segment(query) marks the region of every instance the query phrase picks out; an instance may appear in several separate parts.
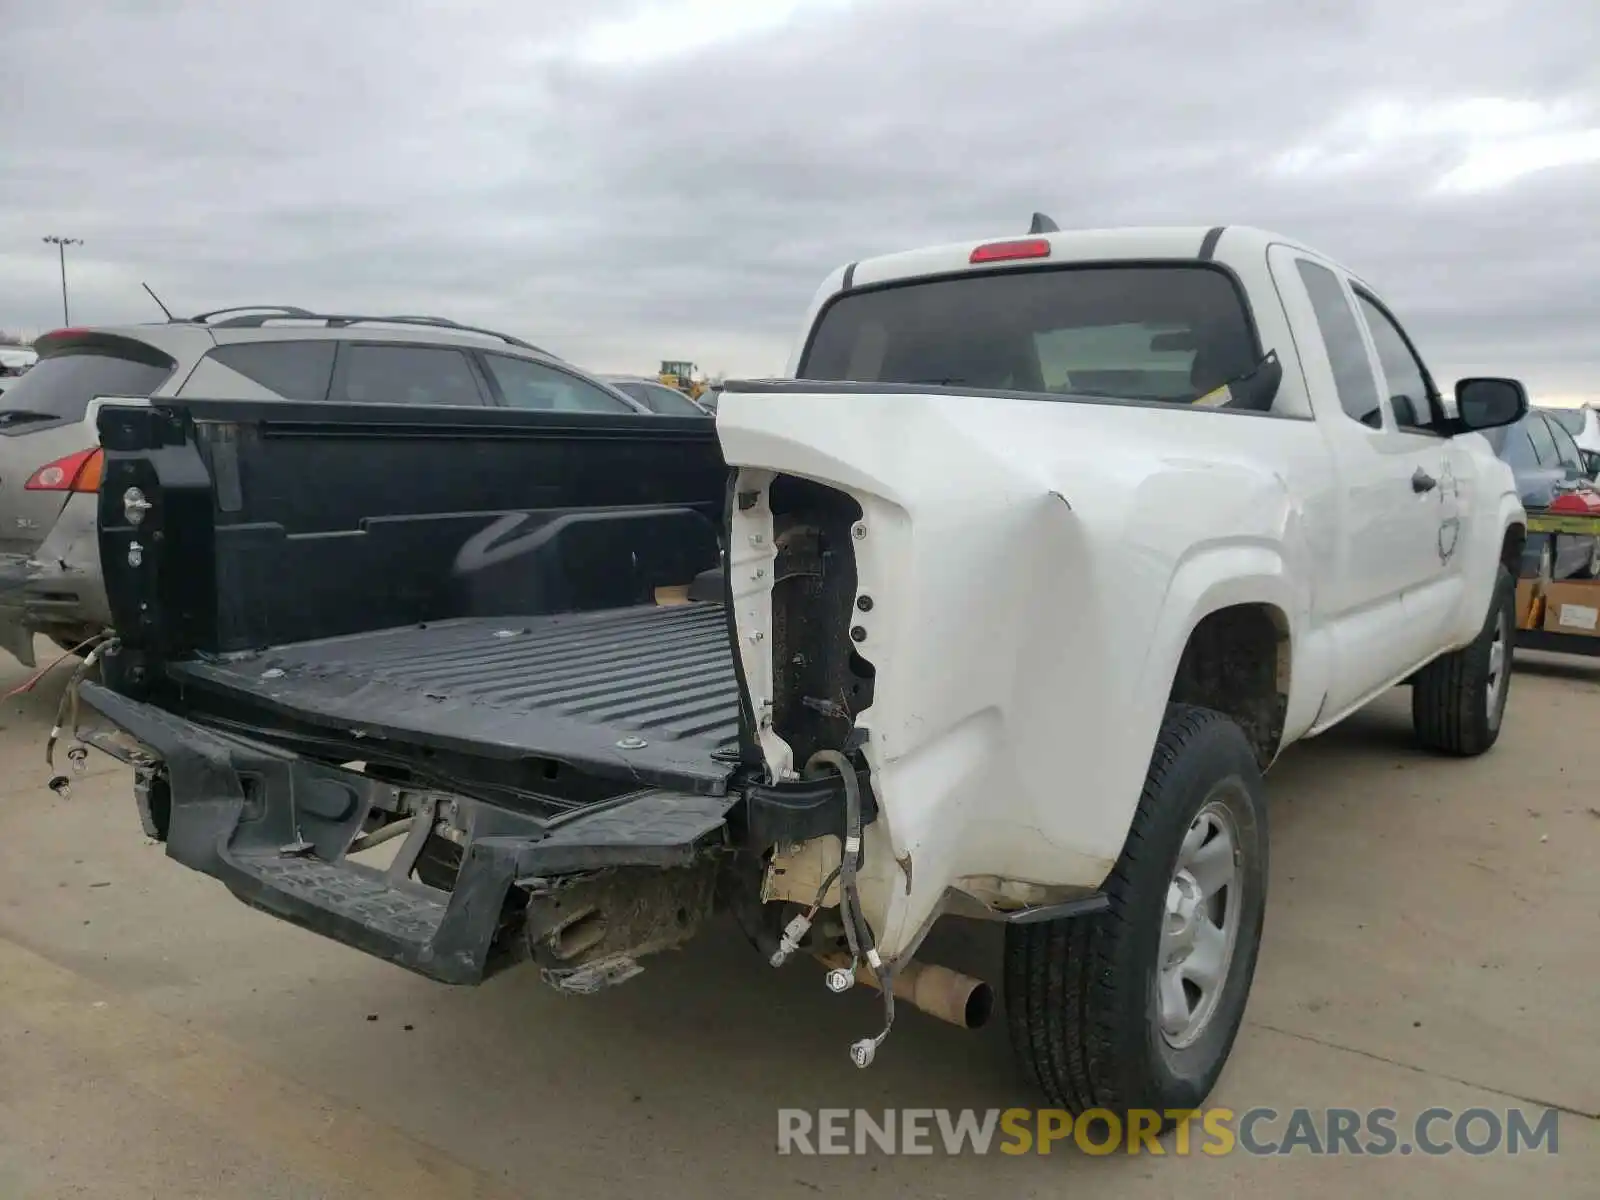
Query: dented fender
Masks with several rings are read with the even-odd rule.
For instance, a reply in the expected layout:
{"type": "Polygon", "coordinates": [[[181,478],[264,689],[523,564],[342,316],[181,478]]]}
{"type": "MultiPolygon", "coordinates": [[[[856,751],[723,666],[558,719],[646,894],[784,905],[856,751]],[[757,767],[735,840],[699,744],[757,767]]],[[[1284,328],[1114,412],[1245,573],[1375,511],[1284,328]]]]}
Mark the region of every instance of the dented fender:
{"type": "MultiPolygon", "coordinates": [[[[781,718],[784,657],[815,643],[784,641],[785,601],[774,607],[775,482],[791,476],[835,489],[855,519],[830,547],[835,572],[852,569],[855,604],[824,636],[843,640],[872,670],[872,703],[852,715],[881,814],[863,867],[863,901],[886,958],[910,952],[952,889],[991,904],[1010,897],[1065,899],[1097,889],[1121,853],[1177,664],[1190,631],[1207,612],[1235,602],[1267,603],[1280,610],[1291,638],[1310,608],[1305,563],[1320,532],[1306,528],[1285,480],[1233,444],[1243,422],[1185,410],[902,393],[749,394],[732,389],[718,407],[723,456],[738,473],[730,543],[734,620],[763,758],[775,779],[804,765],[792,741],[813,738],[814,730],[781,718]]],[[[1316,436],[1309,423],[1251,422],[1271,438],[1316,436]]]]}

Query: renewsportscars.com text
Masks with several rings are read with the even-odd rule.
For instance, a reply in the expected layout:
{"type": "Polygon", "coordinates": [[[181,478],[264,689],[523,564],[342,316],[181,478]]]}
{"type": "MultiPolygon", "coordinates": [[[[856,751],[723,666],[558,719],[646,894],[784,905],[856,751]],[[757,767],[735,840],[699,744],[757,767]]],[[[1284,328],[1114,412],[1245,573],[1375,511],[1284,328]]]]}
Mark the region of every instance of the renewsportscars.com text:
{"type": "Polygon", "coordinates": [[[807,1155],[1047,1154],[1070,1146],[1086,1154],[1209,1155],[1423,1155],[1559,1153],[1559,1113],[1553,1109],[1430,1108],[1408,1117],[1391,1108],[1297,1108],[1286,1110],[1258,1107],[1249,1109],[1133,1110],[1124,1118],[1105,1110],[1092,1110],[1077,1118],[1059,1109],[779,1109],[777,1152],[807,1155]],[[1167,1135],[1157,1138],[1164,1118],[1176,1125],[1167,1135]]]}

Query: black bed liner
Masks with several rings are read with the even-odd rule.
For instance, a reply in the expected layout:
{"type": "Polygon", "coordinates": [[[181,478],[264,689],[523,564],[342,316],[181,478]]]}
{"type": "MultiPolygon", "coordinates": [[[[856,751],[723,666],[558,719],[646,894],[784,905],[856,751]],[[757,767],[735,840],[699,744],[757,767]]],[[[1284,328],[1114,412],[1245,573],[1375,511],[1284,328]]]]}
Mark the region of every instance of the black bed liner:
{"type": "Polygon", "coordinates": [[[499,758],[546,757],[606,776],[712,795],[723,794],[737,761],[739,695],[723,606],[694,603],[531,617],[477,617],[389,629],[271,648],[248,656],[169,663],[167,671],[177,681],[350,733],[499,758]]]}

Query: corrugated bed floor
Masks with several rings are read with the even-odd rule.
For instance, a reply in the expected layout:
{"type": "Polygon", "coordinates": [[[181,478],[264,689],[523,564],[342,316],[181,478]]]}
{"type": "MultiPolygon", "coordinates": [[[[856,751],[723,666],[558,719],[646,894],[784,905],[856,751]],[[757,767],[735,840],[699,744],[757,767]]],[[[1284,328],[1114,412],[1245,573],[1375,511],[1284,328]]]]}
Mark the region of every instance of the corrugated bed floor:
{"type": "Polygon", "coordinates": [[[545,755],[567,761],[625,765],[643,781],[684,784],[684,774],[703,784],[727,778],[728,765],[712,756],[737,744],[738,694],[723,606],[693,604],[523,618],[471,618],[276,647],[246,659],[187,662],[170,668],[187,683],[249,697],[296,716],[378,735],[506,756],[545,755]]]}

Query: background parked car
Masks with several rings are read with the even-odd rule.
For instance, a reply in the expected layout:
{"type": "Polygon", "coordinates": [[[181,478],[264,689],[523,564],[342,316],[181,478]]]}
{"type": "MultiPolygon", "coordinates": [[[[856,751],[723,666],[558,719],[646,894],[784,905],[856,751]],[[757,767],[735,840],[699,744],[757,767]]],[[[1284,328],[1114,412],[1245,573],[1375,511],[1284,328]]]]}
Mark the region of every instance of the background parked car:
{"type": "MultiPolygon", "coordinates": [[[[1522,502],[1528,508],[1548,506],[1558,489],[1590,485],[1589,472],[1585,469],[1579,447],[1561,422],[1550,419],[1550,410],[1533,409],[1517,424],[1484,433],[1497,455],[1511,467],[1522,502]]],[[[1522,568],[1522,575],[1547,574],[1552,580],[1576,577],[1600,578],[1600,539],[1590,536],[1533,534],[1526,540],[1522,568]]]]}
{"type": "Polygon", "coordinates": [[[1568,432],[1581,450],[1600,454],[1600,413],[1591,404],[1573,408],[1548,408],[1540,410],[1549,418],[1568,432]]]}
{"type": "Polygon", "coordinates": [[[158,324],[58,330],[35,341],[39,361],[0,395],[0,647],[34,666],[33,635],[44,633],[66,648],[78,645],[109,623],[96,536],[97,493],[102,469],[95,419],[101,400],[196,396],[221,399],[485,406],[632,414],[648,413],[650,408],[547,352],[516,338],[436,318],[327,316],[300,309],[256,307],[226,310],[158,324]]]}
{"type": "Polygon", "coordinates": [[[18,379],[32,367],[37,360],[37,354],[32,348],[16,346],[0,346],[0,395],[18,379]]]}
{"type": "Polygon", "coordinates": [[[600,377],[613,386],[646,406],[659,415],[682,416],[706,416],[711,412],[689,396],[656,380],[640,376],[609,374],[600,377]]]}

